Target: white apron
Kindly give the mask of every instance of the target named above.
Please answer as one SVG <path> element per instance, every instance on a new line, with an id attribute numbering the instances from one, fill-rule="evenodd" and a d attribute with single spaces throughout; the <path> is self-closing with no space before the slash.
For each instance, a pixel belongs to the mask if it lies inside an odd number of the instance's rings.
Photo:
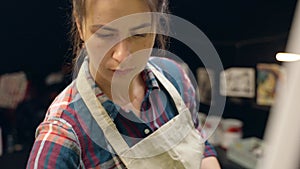
<path id="1" fill-rule="evenodd" d="M 116 153 L 124 164 L 129 169 L 200 169 L 204 148 L 204 142 L 199 133 L 195 128 L 189 110 L 185 105 L 181 97 L 174 86 L 157 70 L 152 65 L 148 64 L 154 74 L 170 94 L 173 99 L 179 114 L 170 120 L 148 136 L 130 148 L 117 129 L 114 123 L 95 95 L 86 78 L 85 73 L 83 68 L 81 68 L 78 76 L 76 85 L 80 94 L 95 120 L 103 131 L 106 138 Z"/>

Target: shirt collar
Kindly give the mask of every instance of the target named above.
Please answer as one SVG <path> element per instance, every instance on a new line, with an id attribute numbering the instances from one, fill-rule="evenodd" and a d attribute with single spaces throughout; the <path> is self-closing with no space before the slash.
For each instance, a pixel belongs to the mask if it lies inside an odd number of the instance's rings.
<path id="1" fill-rule="evenodd" d="M 147 64 L 145 68 L 141 73 L 142 77 L 144 81 L 146 84 L 147 89 L 160 89 L 158 82 L 155 76 Z"/>

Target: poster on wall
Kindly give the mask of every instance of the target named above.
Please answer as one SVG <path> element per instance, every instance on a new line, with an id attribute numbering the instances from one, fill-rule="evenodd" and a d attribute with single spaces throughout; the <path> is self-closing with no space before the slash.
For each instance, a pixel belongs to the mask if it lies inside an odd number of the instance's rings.
<path id="1" fill-rule="evenodd" d="M 200 96 L 200 102 L 209 105 L 211 105 L 212 92 L 214 84 L 214 74 L 212 70 L 201 67 L 200 66 L 197 70 L 197 79 Z"/>
<path id="2" fill-rule="evenodd" d="M 24 98 L 26 93 L 27 85 L 28 83 L 26 75 L 24 72 L 14 72 L 16 73 L 12 73 L 1 75 L 0 78 L 0 107 L 2 108 L 15 109 L 21 101 L 23 101 Z"/>
<path id="3" fill-rule="evenodd" d="M 255 70 L 252 68 L 244 68 L 234 67 L 236 68 L 232 68 L 226 69 L 227 70 L 221 72 L 220 77 L 220 91 L 221 95 L 225 96 L 240 97 L 253 98 L 255 95 Z"/>
<path id="4" fill-rule="evenodd" d="M 281 71 L 281 66 L 277 64 L 269 64 L 259 63 L 261 64 L 257 64 L 257 96 L 256 101 L 258 105 L 272 105 L 274 101 L 277 87 L 278 85 L 278 81 L 281 75 L 282 69 Z"/>

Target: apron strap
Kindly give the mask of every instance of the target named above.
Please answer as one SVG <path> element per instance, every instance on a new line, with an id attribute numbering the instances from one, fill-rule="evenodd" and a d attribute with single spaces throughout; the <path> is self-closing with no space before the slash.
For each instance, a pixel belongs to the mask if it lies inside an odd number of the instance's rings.
<path id="1" fill-rule="evenodd" d="M 174 101 L 174 102 L 179 114 L 180 113 L 184 111 L 181 110 L 186 108 L 186 106 L 177 90 L 174 86 L 169 80 L 165 78 L 163 74 L 156 69 L 153 65 L 148 63 L 148 65 L 151 70 L 158 79 L 168 92 L 171 96 Z"/>
<path id="2" fill-rule="evenodd" d="M 119 155 L 127 151 L 128 151 L 129 147 L 117 129 L 114 123 L 101 104 L 95 95 L 94 92 L 90 86 L 87 79 L 86 80 L 85 71 L 83 65 L 80 70 L 77 78 L 76 85 L 79 92 L 84 102 L 88 108 L 93 117 L 102 130 L 106 138 L 114 149 L 117 144 L 117 148 L 113 150 Z"/>

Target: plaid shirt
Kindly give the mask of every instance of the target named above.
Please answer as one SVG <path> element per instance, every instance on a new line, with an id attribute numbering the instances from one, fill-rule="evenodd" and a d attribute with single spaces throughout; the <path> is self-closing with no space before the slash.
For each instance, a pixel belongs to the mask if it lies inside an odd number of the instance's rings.
<path id="1" fill-rule="evenodd" d="M 56 98 L 50 106 L 44 120 L 37 129 L 36 134 L 36 139 L 32 148 L 27 164 L 27 168 L 59 168 L 63 169 L 70 168 L 107 168 L 111 169 L 122 168 L 126 168 L 121 161 L 118 156 L 111 152 L 111 148 L 104 135 L 84 103 L 76 87 L 76 79 L 63 91 Z M 137 117 L 133 112 L 126 112 L 117 105 L 112 102 L 100 89 L 95 83 L 88 70 L 88 60 L 86 59 L 83 64 L 86 73 L 85 74 L 89 82 L 97 97 L 102 104 L 129 146 L 132 146 L 155 131 L 158 128 L 167 122 L 175 116 L 177 112 L 172 100 L 167 92 L 159 83 L 149 68 L 147 66 L 141 74 L 146 85 L 146 94 L 141 105 L 141 116 Z M 174 62 L 167 59 L 157 58 L 152 58 L 151 61 L 161 68 L 160 70 L 174 85 L 181 95 L 186 105 L 191 110 L 196 128 L 198 124 L 194 89 L 183 70 Z M 217 156 L 214 148 L 206 141 L 205 148 L 204 157 L 213 156 Z"/>

